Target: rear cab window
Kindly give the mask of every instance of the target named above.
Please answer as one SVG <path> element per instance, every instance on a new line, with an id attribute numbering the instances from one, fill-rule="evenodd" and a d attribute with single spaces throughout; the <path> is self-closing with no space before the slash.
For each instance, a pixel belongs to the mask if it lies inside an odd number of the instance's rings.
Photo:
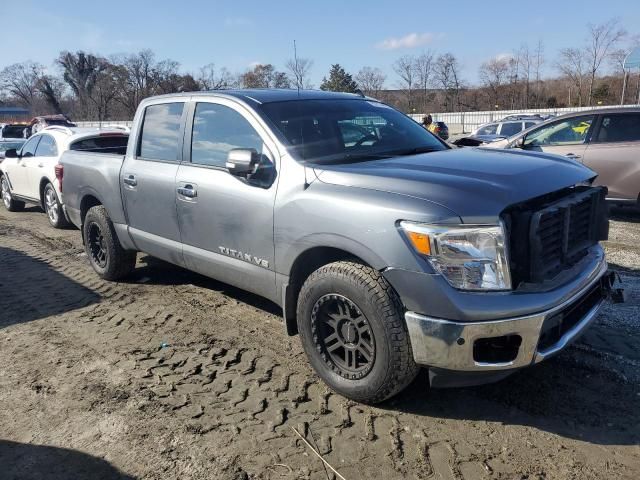
<path id="1" fill-rule="evenodd" d="M 176 161 L 180 160 L 181 143 L 182 119 L 185 108 L 185 102 L 177 102 L 152 105 L 146 107 L 140 131 L 136 155 L 138 158 L 163 161 Z"/>
<path id="2" fill-rule="evenodd" d="M 70 145 L 70 150 L 103 153 L 117 154 L 124 155 L 126 152 L 128 141 L 128 135 L 124 134 L 104 134 L 100 136 L 81 139 L 76 141 Z"/>

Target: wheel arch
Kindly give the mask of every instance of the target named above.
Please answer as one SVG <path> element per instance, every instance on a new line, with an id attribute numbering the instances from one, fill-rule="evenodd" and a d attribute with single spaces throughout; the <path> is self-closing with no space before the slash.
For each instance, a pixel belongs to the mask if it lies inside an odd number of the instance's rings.
<path id="1" fill-rule="evenodd" d="M 44 190 L 47 184 L 50 183 L 54 186 L 54 191 L 55 189 L 55 185 L 48 177 L 44 176 L 40 179 L 39 188 L 39 194 L 40 206 L 43 210 L 45 208 L 44 201 Z"/>
<path id="2" fill-rule="evenodd" d="M 298 334 L 296 315 L 298 297 L 302 286 L 306 280 L 314 271 L 323 266 L 334 262 L 348 260 L 355 261 L 374 268 L 377 261 L 371 261 L 368 255 L 364 256 L 354 253 L 355 249 L 332 246 L 322 246 L 318 245 L 309 248 L 299 253 L 293 261 L 289 270 L 289 281 L 283 289 L 282 295 L 283 313 L 284 321 L 287 334 L 291 336 Z"/>

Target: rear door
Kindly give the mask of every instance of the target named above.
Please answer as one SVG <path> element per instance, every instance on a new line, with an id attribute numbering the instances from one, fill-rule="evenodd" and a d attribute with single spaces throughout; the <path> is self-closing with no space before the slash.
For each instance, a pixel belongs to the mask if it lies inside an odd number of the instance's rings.
<path id="1" fill-rule="evenodd" d="M 595 132 L 584 154 L 584 164 L 598 173 L 596 184 L 608 186 L 609 191 L 608 198 L 637 201 L 640 193 L 640 112 L 625 113 L 605 114 L 601 115 Z"/>
<path id="2" fill-rule="evenodd" d="M 524 142 L 524 150 L 542 151 L 565 156 L 581 162 L 594 122 L 595 115 L 582 115 L 559 120 L 539 127 L 534 129 L 526 135 Z"/>
<path id="3" fill-rule="evenodd" d="M 250 111 L 230 100 L 217 99 L 195 103 L 185 139 L 185 160 L 179 167 L 177 179 L 177 205 L 185 263 L 188 268 L 269 298 L 275 298 L 273 211 L 276 189 L 276 145 Z M 256 149 L 261 156 L 260 166 L 251 180 L 231 175 L 226 168 L 227 155 L 230 149 Z"/>
<path id="4" fill-rule="evenodd" d="M 29 187 L 28 166 L 34 156 L 41 137 L 42 136 L 38 135 L 31 138 L 24 144 L 20 152 L 20 158 L 12 159 L 6 159 L 3 166 L 8 175 L 13 193 L 20 196 L 36 199 L 37 197 L 30 195 L 31 190 Z"/>
<path id="5" fill-rule="evenodd" d="M 185 102 L 176 101 L 169 103 L 154 103 L 146 107 L 141 120 L 135 151 L 127 155 L 121 171 L 121 189 L 131 237 L 141 251 L 179 265 L 183 264 L 182 253 L 176 206 L 176 190 L 175 179 L 182 156 L 182 145 L 184 132 Z"/>

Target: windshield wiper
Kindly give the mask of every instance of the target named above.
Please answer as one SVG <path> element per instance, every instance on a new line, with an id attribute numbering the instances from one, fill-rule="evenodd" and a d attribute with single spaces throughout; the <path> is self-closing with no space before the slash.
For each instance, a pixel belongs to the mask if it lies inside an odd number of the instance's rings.
<path id="1" fill-rule="evenodd" d="M 406 156 L 419 154 L 424 153 L 430 153 L 435 151 L 439 151 L 442 149 L 432 147 L 428 147 L 424 146 L 426 147 L 418 147 L 411 149 L 395 152 L 394 153 L 395 156 Z"/>

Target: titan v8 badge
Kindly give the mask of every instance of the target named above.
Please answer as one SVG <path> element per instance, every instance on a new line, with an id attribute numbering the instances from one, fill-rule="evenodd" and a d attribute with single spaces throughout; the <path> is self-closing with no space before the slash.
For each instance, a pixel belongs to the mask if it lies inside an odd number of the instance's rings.
<path id="1" fill-rule="evenodd" d="M 250 263 L 257 265 L 264 268 L 269 268 L 269 262 L 263 259 L 241 251 L 236 250 L 221 246 L 219 246 L 219 251 L 224 255 L 239 259 L 244 261 Z"/>

